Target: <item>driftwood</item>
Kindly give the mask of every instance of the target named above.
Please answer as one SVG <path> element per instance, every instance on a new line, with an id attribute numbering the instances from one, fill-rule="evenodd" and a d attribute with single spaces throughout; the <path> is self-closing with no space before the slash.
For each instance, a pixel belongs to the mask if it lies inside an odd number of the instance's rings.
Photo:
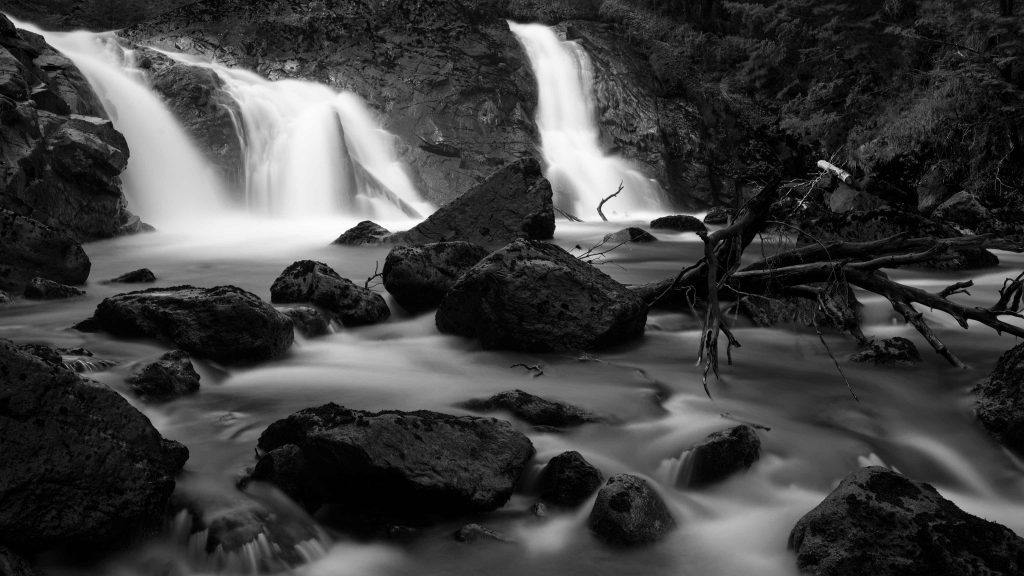
<path id="1" fill-rule="evenodd" d="M 609 196 L 602 199 L 597 208 L 597 211 L 603 221 L 608 221 L 607 217 L 603 213 L 602 209 L 605 203 L 609 200 L 617 196 L 623 191 L 624 187 L 621 181 L 619 185 L 615 193 L 614 193 Z"/>
<path id="2" fill-rule="evenodd" d="M 841 181 L 846 184 L 852 186 L 854 185 L 854 177 L 848 172 L 826 160 L 819 160 L 817 163 L 817 167 L 832 174 Z"/>

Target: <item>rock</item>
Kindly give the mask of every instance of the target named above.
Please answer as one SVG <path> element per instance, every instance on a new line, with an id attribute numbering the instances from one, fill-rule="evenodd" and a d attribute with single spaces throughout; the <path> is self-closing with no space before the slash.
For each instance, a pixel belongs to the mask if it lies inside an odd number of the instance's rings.
<path id="1" fill-rule="evenodd" d="M 279 309 L 279 311 L 290 318 L 294 325 L 296 330 L 306 338 L 312 338 L 329 334 L 331 332 L 330 319 L 318 309 L 310 306 L 296 306 L 296 307 L 285 309 Z"/>
<path id="2" fill-rule="evenodd" d="M 79 243 L 70 237 L 35 220 L 21 216 L 0 208 L 0 289 L 21 291 L 31 279 L 38 276 L 66 284 L 82 284 L 86 282 L 91 268 L 91 262 Z"/>
<path id="3" fill-rule="evenodd" d="M 824 576 L 929 576 L 941 574 L 982 574 L 996 576 L 1008 576 L 1024 573 L 1024 540 L 1005 527 L 967 514 L 945 499 L 930 485 L 913 481 L 884 467 L 868 467 L 856 471 L 847 476 L 824 501 L 798 521 L 789 538 L 789 547 L 796 552 L 798 566 L 802 573 Z"/>
<path id="4" fill-rule="evenodd" d="M 156 278 L 152 271 L 147 268 L 141 268 L 136 270 L 129 272 L 108 281 L 110 283 L 151 283 L 156 281 Z"/>
<path id="5" fill-rule="evenodd" d="M 466 242 L 440 242 L 416 246 L 395 246 L 387 255 L 382 272 L 384 286 L 400 305 L 409 312 L 414 314 L 435 308 L 440 304 L 448 290 L 460 276 L 489 254 L 488 249 Z"/>
<path id="6" fill-rule="evenodd" d="M 701 220 L 693 216 L 687 215 L 672 215 L 658 218 L 651 221 L 650 228 L 655 229 L 668 229 L 683 232 L 704 232 L 708 229 Z"/>
<path id="7" fill-rule="evenodd" d="M 902 337 L 894 337 L 880 340 L 873 339 L 868 343 L 866 348 L 850 356 L 850 360 L 856 362 L 880 364 L 913 365 L 921 362 L 921 355 L 912 341 Z"/>
<path id="8" fill-rule="evenodd" d="M 115 361 L 95 358 L 92 352 L 83 348 L 76 348 L 72 349 L 64 348 L 60 348 L 56 350 L 60 356 L 62 365 L 69 369 L 79 373 L 95 372 L 104 371 L 119 364 Z"/>
<path id="9" fill-rule="evenodd" d="M 1024 344 L 1020 344 L 1004 353 L 999 359 L 989 378 L 982 381 L 974 388 L 973 392 L 976 398 L 976 415 L 987 430 L 1004 444 L 1018 453 L 1024 455 Z"/>
<path id="10" fill-rule="evenodd" d="M 620 546 L 628 546 L 652 543 L 659 540 L 676 527 L 676 523 L 668 508 L 659 496 L 644 479 L 628 474 L 619 474 L 611 477 L 598 493 L 597 498 L 588 520 L 589 529 L 600 539 L 609 544 Z"/>
<path id="11" fill-rule="evenodd" d="M 348 245 L 352 246 L 373 245 L 380 244 L 386 241 L 392 235 L 390 231 L 371 221 L 362 221 L 352 228 L 346 231 L 335 240 L 332 244 Z"/>
<path id="12" fill-rule="evenodd" d="M 232 286 L 201 288 L 190 286 L 177 286 L 124 293 L 104 299 L 96 309 L 91 327 L 109 332 L 116 336 L 132 338 L 147 337 L 165 340 L 194 355 L 225 363 L 247 363 L 271 359 L 283 355 L 293 343 L 293 328 L 291 320 L 253 294 Z"/>
<path id="13" fill-rule="evenodd" d="M 86 291 L 76 288 L 48 280 L 44 278 L 36 277 L 27 284 L 23 293 L 24 297 L 28 299 L 43 300 L 63 299 L 85 295 Z"/>
<path id="14" fill-rule="evenodd" d="M 637 243 L 647 243 L 657 241 L 657 238 L 648 232 L 639 228 L 631 227 L 612 233 L 610 233 L 603 237 L 603 242 L 609 244 L 617 244 L 630 242 Z"/>
<path id="15" fill-rule="evenodd" d="M 478 338 L 485 348 L 504 348 L 534 351 L 576 351 L 605 347 L 642 337 L 648 308 L 637 295 L 590 264 L 581 261 L 556 246 L 537 241 L 518 240 L 492 253 L 467 272 L 449 289 L 435 316 L 440 332 Z"/>
<path id="16" fill-rule="evenodd" d="M 410 523 L 426 523 L 437 517 L 449 517 L 494 510 L 506 503 L 534 450 L 529 440 L 506 422 L 489 418 L 455 416 L 427 411 L 408 412 L 386 411 L 374 413 L 348 409 L 333 403 L 306 409 L 270 425 L 262 434 L 257 445 L 263 454 L 251 478 L 272 482 L 311 511 L 327 503 L 345 515 L 367 515 Z M 269 456 L 273 462 L 263 466 Z"/>
<path id="17" fill-rule="evenodd" d="M 200 376 L 195 370 L 187 353 L 182 350 L 175 350 L 164 354 L 155 362 L 145 365 L 133 373 L 127 380 L 131 390 L 143 400 L 149 402 L 169 401 L 179 397 L 195 393 L 199 390 Z"/>
<path id="18" fill-rule="evenodd" d="M 286 303 L 309 302 L 325 309 L 336 315 L 343 325 L 350 327 L 367 325 L 385 321 L 390 315 L 390 311 L 382 296 L 366 288 L 361 287 L 342 277 L 324 263 L 308 260 L 293 262 L 274 282 L 271 288 L 271 301 L 277 303 Z"/>
<path id="19" fill-rule="evenodd" d="M 716 206 L 709 209 L 703 220 L 703 224 L 718 225 L 722 225 L 727 224 L 732 212 L 731 210 L 720 206 Z"/>
<path id="20" fill-rule="evenodd" d="M 4 305 L 9 304 L 13 302 L 12 298 L 5 292 L 2 290 L 0 290 L 0 305 Z"/>
<path id="21" fill-rule="evenodd" d="M 580 408 L 559 402 L 552 401 L 518 390 L 510 390 L 485 398 L 472 399 L 464 402 L 458 406 L 474 411 L 483 412 L 505 411 L 512 414 L 519 419 L 536 426 L 556 428 L 566 428 L 599 421 L 598 417 Z"/>
<path id="22" fill-rule="evenodd" d="M 499 169 L 482 182 L 458 198 L 440 208 L 426 220 L 409 231 L 397 233 L 390 239 L 395 242 L 415 245 L 436 242 L 465 241 L 490 248 L 501 246 L 519 238 L 540 240 L 552 238 L 555 228 L 551 186 L 543 175 L 539 162 L 531 158 L 525 158 Z"/>
<path id="23" fill-rule="evenodd" d="M 62 357 L 59 351 L 49 346 L 38 344 L 33 344 L 24 344 L 16 345 L 19 351 L 35 357 L 52 366 L 61 367 L 63 364 Z"/>
<path id="24" fill-rule="evenodd" d="M 827 283 L 812 283 L 808 285 L 820 290 L 820 299 L 814 299 L 797 296 L 781 296 L 768 299 L 759 297 L 742 297 L 739 301 L 739 312 L 748 318 L 756 325 L 762 327 L 772 327 L 780 325 L 794 325 L 806 327 L 829 327 L 841 331 L 856 333 L 859 329 L 861 321 L 861 305 L 851 287 L 844 280 Z"/>
<path id="25" fill-rule="evenodd" d="M 719 482 L 734 474 L 747 469 L 760 458 L 761 441 L 752 426 L 742 425 L 708 435 L 701 443 L 694 446 L 684 458 L 676 483 L 678 487 L 687 487 L 698 488 Z"/>
<path id="26" fill-rule="evenodd" d="M 186 447 L 163 438 L 143 415 L 133 408 L 120 395 L 105 386 L 81 380 L 74 372 L 18 350 L 10 341 L 0 340 L 0 424 L 0 503 L 0 542 L 22 553 L 56 549 L 94 553 L 155 532 L 162 526 L 164 509 L 175 484 L 174 478 L 189 457 Z"/>
<path id="27" fill-rule="evenodd" d="M 975 196 L 966 191 L 961 191 L 952 196 L 935 208 L 931 215 L 932 220 L 950 223 L 960 230 L 970 233 L 983 233 L 991 231 L 991 224 L 992 216 L 987 208 L 982 205 Z"/>
<path id="28" fill-rule="evenodd" d="M 27 561 L 6 548 L 0 546 L 0 574 L 7 576 L 41 576 L 39 572 L 32 567 Z"/>
<path id="29" fill-rule="evenodd" d="M 568 451 L 552 458 L 542 470 L 538 482 L 540 497 L 544 500 L 558 506 L 573 508 L 582 504 L 586 501 L 600 488 L 604 478 L 600 471 L 588 462 L 577 451 Z"/>
<path id="30" fill-rule="evenodd" d="M 472 543 L 484 540 L 488 540 L 505 543 L 513 543 L 511 539 L 492 529 L 478 524 L 468 524 L 463 526 L 453 534 L 454 539 L 460 542 L 467 543 Z"/>

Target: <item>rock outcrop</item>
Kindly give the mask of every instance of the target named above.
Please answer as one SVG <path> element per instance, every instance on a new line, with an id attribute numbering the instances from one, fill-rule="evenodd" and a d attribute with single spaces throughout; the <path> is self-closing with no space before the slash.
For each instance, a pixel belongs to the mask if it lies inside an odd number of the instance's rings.
<path id="1" fill-rule="evenodd" d="M 127 380 L 132 391 L 144 401 L 158 402 L 170 400 L 197 392 L 200 385 L 200 376 L 195 370 L 187 352 L 180 350 L 175 350 L 163 354 L 157 361 L 144 365 L 134 372 Z"/>
<path id="2" fill-rule="evenodd" d="M 611 477 L 598 493 L 595 503 L 588 520 L 589 529 L 600 539 L 609 544 L 620 546 L 632 546 L 652 543 L 659 540 L 676 527 L 675 519 L 661 498 L 644 479 L 630 474 L 619 474 Z"/>
<path id="3" fill-rule="evenodd" d="M 550 428 L 567 428 L 600 421 L 596 415 L 572 405 L 548 400 L 521 390 L 504 391 L 488 398 L 471 399 L 460 404 L 461 407 L 478 412 L 507 412 L 519 419 L 535 426 Z"/>
<path id="4" fill-rule="evenodd" d="M 676 481 L 677 487 L 687 487 L 698 488 L 722 481 L 734 474 L 748 469 L 760 456 L 761 441 L 752 426 L 742 425 L 711 434 L 684 455 L 681 468 Z"/>
<path id="5" fill-rule="evenodd" d="M 1024 344 L 1020 344 L 1003 354 L 999 359 L 995 368 L 988 379 L 982 381 L 974 389 L 977 417 L 988 431 L 1010 448 L 1020 454 L 1024 454 Z"/>
<path id="6" fill-rule="evenodd" d="M 67 284 L 77 285 L 86 283 L 91 267 L 91 262 L 79 243 L 68 235 L 37 221 L 0 208 L 0 289 L 15 291 L 21 291 L 32 278 L 39 277 Z"/>
<path id="7" fill-rule="evenodd" d="M 569 451 L 558 455 L 551 459 L 542 470 L 538 480 L 538 489 L 543 500 L 557 506 L 572 508 L 583 504 L 600 488 L 604 478 L 600 471 L 586 460 L 577 451 Z"/>
<path id="8" fill-rule="evenodd" d="M 351 327 L 373 324 L 386 320 L 390 315 L 390 311 L 382 296 L 374 291 L 356 285 L 336 272 L 324 263 L 303 259 L 288 266 L 274 282 L 271 288 L 271 300 L 275 303 L 311 303 L 329 311 L 337 317 L 343 325 Z"/>
<path id="9" fill-rule="evenodd" d="M 383 285 L 401 306 L 411 313 L 423 312 L 438 307 L 449 289 L 460 276 L 489 254 L 488 249 L 466 242 L 441 242 L 418 246 L 395 246 L 387 255 L 382 271 Z"/>

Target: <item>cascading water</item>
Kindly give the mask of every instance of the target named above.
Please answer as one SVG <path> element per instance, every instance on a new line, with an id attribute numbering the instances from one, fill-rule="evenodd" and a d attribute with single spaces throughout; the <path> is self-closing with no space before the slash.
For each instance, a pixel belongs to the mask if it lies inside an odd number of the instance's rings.
<path id="1" fill-rule="evenodd" d="M 585 50 L 574 42 L 562 42 L 549 27 L 539 24 L 520 24 L 509 22 L 509 26 L 529 56 L 538 83 L 539 99 L 536 120 L 540 134 L 547 175 L 556 193 L 556 204 L 578 215 L 591 213 L 604 198 L 614 193 L 621 182 L 624 190 L 603 210 L 623 216 L 640 211 L 659 209 L 661 191 L 659 185 L 632 167 L 623 158 L 606 154 L 600 147 L 593 92 L 593 67 Z"/>

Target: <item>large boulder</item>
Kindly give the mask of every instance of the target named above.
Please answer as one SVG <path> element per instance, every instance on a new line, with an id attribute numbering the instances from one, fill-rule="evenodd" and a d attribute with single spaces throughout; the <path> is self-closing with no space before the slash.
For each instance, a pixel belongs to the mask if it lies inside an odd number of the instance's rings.
<path id="1" fill-rule="evenodd" d="M 1000 357 L 995 368 L 988 379 L 982 381 L 973 390 L 976 397 L 976 416 L 990 433 L 1019 454 L 1024 454 L 1024 344 L 1020 344 L 1006 352 Z"/>
<path id="2" fill-rule="evenodd" d="M 294 336 L 292 321 L 255 295 L 233 286 L 202 288 L 190 286 L 178 286 L 123 293 L 104 299 L 97 307 L 93 319 L 94 328 L 122 337 L 149 337 L 165 340 L 194 355 L 226 363 L 247 363 L 275 358 L 284 354 L 292 344 Z"/>
<path id="3" fill-rule="evenodd" d="M 436 317 L 437 326 L 442 332 L 478 338 L 486 348 L 504 348 L 537 351 L 571 351 L 598 348 L 628 341 L 642 336 L 648 309 L 638 296 L 593 266 L 574 257 L 557 246 L 541 242 L 518 240 L 491 254 L 463 275 L 450 289 L 439 307 Z"/>
<path id="4" fill-rule="evenodd" d="M 390 316 L 390 311 L 382 296 L 371 290 L 356 285 L 348 279 L 342 277 L 325 263 L 309 260 L 302 260 L 289 265 L 274 282 L 271 288 L 271 301 L 277 303 L 311 303 L 330 311 L 346 326 L 359 326 L 372 324 L 384 321 Z"/>
<path id="5" fill-rule="evenodd" d="M 130 375 L 126 380 L 133 392 L 145 401 L 165 401 L 198 392 L 200 384 L 200 376 L 195 370 L 187 352 L 180 350 L 174 350 L 164 354 L 157 360 L 141 367 Z"/>
<path id="6" fill-rule="evenodd" d="M 395 246 L 386 257 L 382 272 L 384 287 L 402 307 L 411 313 L 417 313 L 436 308 L 441 302 L 449 289 L 461 275 L 489 254 L 488 249 L 466 242 L 440 242 L 416 246 Z"/>
<path id="7" fill-rule="evenodd" d="M 676 527 L 675 519 L 657 492 L 642 478 L 628 474 L 618 474 L 610 478 L 604 487 L 600 490 L 588 520 L 588 524 L 592 532 L 599 538 L 609 544 L 621 546 L 648 544 L 659 540 Z"/>
<path id="8" fill-rule="evenodd" d="M 1024 540 L 1005 527 L 968 514 L 943 497 L 930 485 L 913 481 L 884 467 L 868 467 L 856 471 L 847 476 L 825 500 L 799 520 L 790 535 L 789 545 L 796 553 L 798 566 L 803 573 L 819 576 L 908 576 L 965 575 L 1006 576 L 1024 574 Z"/>
<path id="9" fill-rule="evenodd" d="M 512 390 L 499 393 L 490 397 L 471 399 L 460 404 L 461 407 L 478 412 L 508 412 L 523 421 L 533 425 L 548 428 L 566 428 L 599 421 L 597 416 L 578 407 L 563 403 L 548 400 L 521 390 Z"/>
<path id="10" fill-rule="evenodd" d="M 752 426 L 742 425 L 708 435 L 702 442 L 694 446 L 683 458 L 683 463 L 676 481 L 677 487 L 703 487 L 723 480 L 734 474 L 748 469 L 760 456 L 761 441 Z"/>
<path id="11" fill-rule="evenodd" d="M 440 208 L 426 220 L 409 231 L 393 234 L 391 241 L 409 244 L 421 244 L 437 242 L 464 241 L 491 248 L 501 246 L 519 238 L 542 240 L 552 238 L 555 227 L 551 185 L 543 175 L 539 162 L 532 158 L 526 158 L 508 165 L 491 174 L 487 179 L 458 198 Z"/>
<path id="12" fill-rule="evenodd" d="M 74 285 L 86 283 L 91 267 L 91 262 L 79 243 L 66 234 L 30 218 L 23 217 L 7 210 L 0 209 L 0 289 L 15 291 L 21 291 L 32 278 L 39 277 Z"/>
<path id="13" fill-rule="evenodd" d="M 449 517 L 492 510 L 506 503 L 534 450 L 529 440 L 506 422 L 489 418 L 450 415 L 428 411 L 406 412 L 393 411 L 371 412 L 352 410 L 332 403 L 300 411 L 267 427 L 257 443 L 262 456 L 251 478 L 273 482 L 297 501 L 314 510 L 326 503 L 346 514 L 367 514 L 414 523 L 429 521 L 435 517 Z M 272 459 L 268 466 L 262 466 L 267 457 Z"/>
<path id="14" fill-rule="evenodd" d="M 19 349 L 9 341 L 0 339 L 0 451 L 4 455 L 0 462 L 0 542 L 22 552 L 62 549 L 94 552 L 150 533 L 161 525 L 166 504 L 174 488 L 174 478 L 189 457 L 186 447 L 163 438 L 146 418 L 119 395 L 105 386 L 83 380 L 59 363 L 50 363 Z"/>
<path id="15" fill-rule="evenodd" d="M 674 230 L 680 232 L 706 232 L 707 228 L 701 220 L 693 216 L 687 215 L 671 215 L 654 219 L 650 223 L 650 228 L 655 229 L 665 229 Z"/>
<path id="16" fill-rule="evenodd" d="M 577 451 L 569 451 L 558 455 L 551 459 L 542 470 L 538 480 L 538 487 L 542 499 L 555 505 L 569 508 L 578 506 L 586 501 L 601 487 L 603 476 L 599 470 L 587 461 Z"/>

